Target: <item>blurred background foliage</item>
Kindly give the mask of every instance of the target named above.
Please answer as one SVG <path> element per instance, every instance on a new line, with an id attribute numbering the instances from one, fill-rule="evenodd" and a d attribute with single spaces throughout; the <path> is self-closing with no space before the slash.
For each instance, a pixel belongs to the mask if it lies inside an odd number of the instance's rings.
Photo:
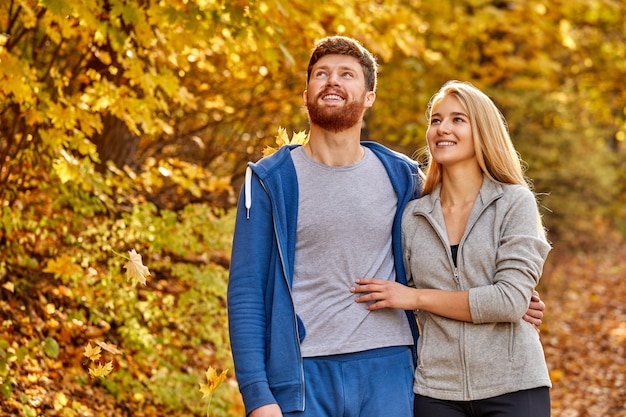
<path id="1" fill-rule="evenodd" d="M 234 380 L 227 336 L 225 293 L 234 208 L 246 161 L 259 159 L 265 147 L 274 145 L 279 126 L 295 132 L 308 129 L 302 101 L 309 52 L 314 42 L 325 35 L 342 34 L 358 39 L 377 56 L 381 67 L 376 105 L 367 113 L 363 139 L 375 140 L 412 156 L 424 146 L 425 110 L 429 97 L 449 78 L 470 81 L 493 97 L 507 118 L 517 148 L 528 166 L 555 249 L 572 254 L 597 251 L 626 235 L 626 88 L 626 10 L 618 0 L 445 0 L 434 2 L 415 0 L 326 0 L 313 3 L 305 0 L 5 0 L 0 6 L 0 361 L 1 410 L 9 415 L 95 415 L 105 409 L 113 415 L 204 415 L 207 405 L 199 401 L 198 379 L 209 366 L 231 370 L 229 384 L 215 394 L 210 407 L 214 416 L 240 415 L 241 408 Z M 81 351 L 94 340 L 120 347 L 111 377 L 91 381 Z M 123 278 L 121 253 L 136 248 L 152 273 L 146 286 L 137 287 Z"/>

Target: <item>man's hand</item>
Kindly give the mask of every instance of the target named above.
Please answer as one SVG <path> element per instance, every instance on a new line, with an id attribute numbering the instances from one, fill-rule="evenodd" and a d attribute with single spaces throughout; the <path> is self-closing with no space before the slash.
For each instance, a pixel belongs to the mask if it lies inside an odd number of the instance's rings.
<path id="1" fill-rule="evenodd" d="M 526 313 L 523 317 L 524 320 L 534 325 L 538 332 L 539 331 L 539 327 L 542 323 L 542 319 L 544 315 L 545 303 L 541 300 L 538 292 L 534 290 L 529 307 Z"/>
<path id="2" fill-rule="evenodd" d="M 282 412 L 277 404 L 268 404 L 255 409 L 250 413 L 248 417 L 283 417 Z"/>

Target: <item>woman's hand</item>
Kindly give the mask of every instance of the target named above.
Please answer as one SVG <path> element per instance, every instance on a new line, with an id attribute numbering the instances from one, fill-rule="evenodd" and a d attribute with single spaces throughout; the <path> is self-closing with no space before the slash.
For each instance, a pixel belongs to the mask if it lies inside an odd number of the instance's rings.
<path id="1" fill-rule="evenodd" d="M 372 278 L 362 278 L 355 281 L 357 285 L 350 288 L 351 293 L 362 294 L 354 300 L 359 303 L 372 303 L 367 305 L 367 310 L 376 310 L 384 308 L 390 308 L 406 310 L 413 310 L 417 309 L 417 294 L 418 290 L 396 282 L 383 280 Z"/>

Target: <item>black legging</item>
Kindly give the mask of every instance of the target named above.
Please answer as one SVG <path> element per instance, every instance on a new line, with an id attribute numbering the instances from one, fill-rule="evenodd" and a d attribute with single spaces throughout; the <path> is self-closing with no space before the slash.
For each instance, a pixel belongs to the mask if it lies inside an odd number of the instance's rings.
<path id="1" fill-rule="evenodd" d="M 415 394 L 414 417 L 550 417 L 550 394 L 548 386 L 532 389 L 519 391 L 485 399 L 469 401 L 457 401 L 439 400 Z"/>

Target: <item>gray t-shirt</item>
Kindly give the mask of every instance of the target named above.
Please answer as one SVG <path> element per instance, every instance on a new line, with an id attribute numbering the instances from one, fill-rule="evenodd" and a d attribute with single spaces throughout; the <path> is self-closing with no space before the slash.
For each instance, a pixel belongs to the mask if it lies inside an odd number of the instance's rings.
<path id="1" fill-rule="evenodd" d="M 291 152 L 298 178 L 299 202 L 293 295 L 296 312 L 303 321 L 307 334 L 302 344 L 302 356 L 309 357 L 356 352 L 387 346 L 413 345 L 412 336 L 404 311 L 388 309 L 367 311 L 364 304 L 354 302 L 356 296 L 349 291 L 357 278 L 373 278 L 396 280 L 391 240 L 392 225 L 397 205 L 397 198 L 384 166 L 371 150 L 365 148 L 364 158 L 356 164 L 338 167 L 323 165 L 309 158 L 302 146 Z"/>

